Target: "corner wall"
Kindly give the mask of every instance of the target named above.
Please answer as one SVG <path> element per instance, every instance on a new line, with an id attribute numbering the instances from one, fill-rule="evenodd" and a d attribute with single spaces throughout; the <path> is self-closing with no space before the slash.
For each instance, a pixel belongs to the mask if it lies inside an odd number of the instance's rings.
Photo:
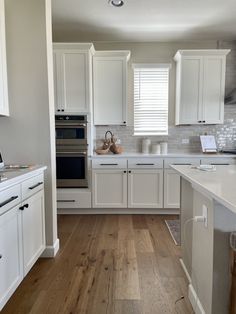
<path id="1" fill-rule="evenodd" d="M 51 22 L 51 0 L 5 0 L 6 20 L 7 62 L 8 72 L 10 117 L 0 117 L 0 150 L 6 163 L 42 164 L 48 166 L 45 176 L 46 227 L 46 242 L 48 246 L 52 246 L 57 239 L 56 204 L 56 182 L 55 159 L 55 139 L 53 86 L 52 55 Z"/>

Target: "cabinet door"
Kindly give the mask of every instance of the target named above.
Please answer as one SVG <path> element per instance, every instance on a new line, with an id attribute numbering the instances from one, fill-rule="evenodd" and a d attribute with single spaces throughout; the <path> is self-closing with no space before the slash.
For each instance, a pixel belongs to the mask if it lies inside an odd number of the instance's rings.
<path id="1" fill-rule="evenodd" d="M 56 73 L 57 81 L 57 93 L 59 109 L 61 108 L 61 111 L 65 113 L 72 113 L 89 112 L 89 72 L 88 53 L 70 50 L 65 50 L 67 51 L 57 52 L 56 58 L 60 59 L 56 62 L 57 74 Z"/>
<path id="2" fill-rule="evenodd" d="M 26 275 L 36 261 L 45 249 L 45 226 L 44 222 L 45 218 L 44 209 L 44 192 L 40 191 L 34 195 L 24 202 L 24 209 L 22 212 L 22 225 L 23 241 L 24 263 L 24 275 Z"/>
<path id="3" fill-rule="evenodd" d="M 8 93 L 7 74 L 6 53 L 5 32 L 5 17 L 4 0 L 0 0 L 0 115 L 9 116 L 9 112 Z"/>
<path id="4" fill-rule="evenodd" d="M 225 57 L 219 56 L 212 56 L 204 57 L 203 86 L 203 120 L 208 124 L 214 123 L 218 124 L 224 122 L 224 100 L 225 78 Z"/>
<path id="5" fill-rule="evenodd" d="M 20 283 L 23 277 L 22 260 L 22 249 L 21 226 L 21 222 L 20 217 L 19 206 L 15 207 L 4 214 L 0 216 L 0 311 Z"/>
<path id="6" fill-rule="evenodd" d="M 130 170 L 128 174 L 128 208 L 163 208 L 163 170 L 157 170 L 151 169 L 153 170 Z"/>
<path id="7" fill-rule="evenodd" d="M 179 208 L 180 206 L 180 176 L 173 170 L 169 169 L 165 169 L 164 174 L 164 208 Z"/>
<path id="8" fill-rule="evenodd" d="M 92 193 L 93 199 L 93 207 L 98 208 L 127 208 L 127 170 L 93 170 L 93 189 Z"/>
<path id="9" fill-rule="evenodd" d="M 126 76 L 127 66 L 125 58 L 94 57 L 93 61 L 94 85 L 93 84 L 94 92 L 94 125 L 126 125 Z"/>
<path id="10" fill-rule="evenodd" d="M 179 68 L 180 73 L 179 78 L 177 75 L 177 80 L 180 80 L 179 85 L 180 83 L 180 92 L 178 102 L 179 113 L 175 113 L 179 115 L 179 124 L 197 124 L 200 119 L 201 121 L 202 113 L 202 57 L 186 57 L 181 60 L 181 64 Z"/>

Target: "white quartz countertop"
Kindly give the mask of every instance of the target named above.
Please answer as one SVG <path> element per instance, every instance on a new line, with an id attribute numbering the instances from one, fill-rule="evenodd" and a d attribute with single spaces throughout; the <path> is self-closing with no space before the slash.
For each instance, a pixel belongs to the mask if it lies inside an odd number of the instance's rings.
<path id="1" fill-rule="evenodd" d="M 192 184 L 193 188 L 196 187 L 199 191 L 204 193 L 212 198 L 229 209 L 236 214 L 236 165 L 224 165 L 216 166 L 216 171 L 208 172 L 210 171 L 203 171 L 187 165 L 176 165 L 171 167 L 178 173 Z"/>
<path id="2" fill-rule="evenodd" d="M 1 178 L 2 176 L 6 179 L 0 179 L 0 190 L 1 190 L 9 186 L 14 184 L 19 183 L 33 176 L 35 171 L 35 175 L 47 169 L 47 167 L 45 166 L 35 165 L 37 166 L 30 166 L 29 168 L 23 169 L 3 169 L 5 168 L 0 169 L 0 174 Z"/>
<path id="3" fill-rule="evenodd" d="M 129 153 L 125 152 L 121 154 L 114 154 L 110 153 L 103 155 L 101 155 L 95 154 L 91 156 L 92 159 L 101 158 L 165 158 L 182 157 L 189 158 L 187 157 L 210 158 L 236 158 L 236 155 L 232 154 L 227 154 L 219 153 L 215 154 L 197 153 L 193 153 L 187 152 L 183 153 L 179 152 L 174 153 L 162 154 L 147 154 L 131 152 Z"/>

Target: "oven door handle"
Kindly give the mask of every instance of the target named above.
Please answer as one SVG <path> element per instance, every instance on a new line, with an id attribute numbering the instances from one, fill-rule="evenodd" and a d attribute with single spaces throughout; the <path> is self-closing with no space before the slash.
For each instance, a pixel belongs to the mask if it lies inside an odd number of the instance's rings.
<path id="1" fill-rule="evenodd" d="M 68 151 L 64 151 L 62 152 L 58 152 L 56 153 L 57 157 L 59 155 L 66 155 L 70 154 L 80 156 L 80 155 L 85 156 L 87 155 L 87 152 L 86 151 L 80 152 Z"/>
<path id="2" fill-rule="evenodd" d="M 67 124 L 56 124 L 56 128 L 67 128 L 71 126 L 76 127 L 85 127 L 88 125 L 85 123 L 69 123 Z"/>

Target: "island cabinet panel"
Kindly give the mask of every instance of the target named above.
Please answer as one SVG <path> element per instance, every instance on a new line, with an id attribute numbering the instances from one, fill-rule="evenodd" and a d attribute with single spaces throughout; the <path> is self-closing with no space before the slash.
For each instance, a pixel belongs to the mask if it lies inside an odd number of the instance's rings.
<path id="1" fill-rule="evenodd" d="M 94 170 L 93 173 L 93 208 L 127 208 L 127 170 L 119 170 L 113 169 L 115 170 L 109 169 L 111 170 Z"/>
<path id="2" fill-rule="evenodd" d="M 13 293 L 20 283 L 23 277 L 22 256 L 21 223 L 21 219 L 19 210 L 19 206 L 16 206 L 7 212 L 0 216 L 0 311 Z"/>
<path id="3" fill-rule="evenodd" d="M 128 170 L 128 208 L 163 208 L 163 170 L 150 169 L 140 170 L 134 169 L 136 170 Z"/>

